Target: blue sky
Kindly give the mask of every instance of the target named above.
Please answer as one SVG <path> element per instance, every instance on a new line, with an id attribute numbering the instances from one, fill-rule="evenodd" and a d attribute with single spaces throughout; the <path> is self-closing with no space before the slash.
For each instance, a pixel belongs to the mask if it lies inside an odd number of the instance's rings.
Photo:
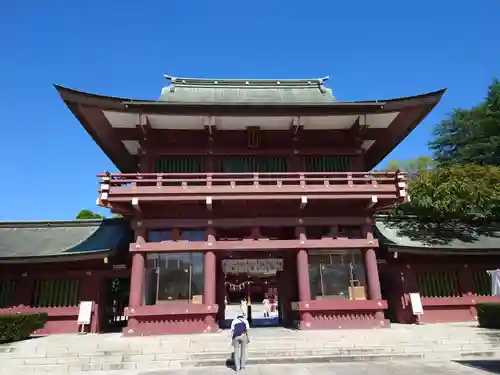
<path id="1" fill-rule="evenodd" d="M 0 220 L 71 219 L 82 208 L 96 209 L 96 173 L 114 168 L 61 101 L 52 85 L 56 84 L 100 94 L 156 99 L 166 82 L 162 75 L 233 78 L 302 78 L 330 76 L 329 84 L 338 100 L 381 99 L 413 95 L 443 88 L 449 88 L 441 103 L 425 121 L 388 158 L 403 159 L 428 153 L 427 145 L 433 126 L 455 107 L 471 107 L 482 99 L 492 78 L 500 75 L 500 4 L 499 0 L 465 1 L 325 1 L 266 0 L 239 1 L 215 0 L 87 1 L 18 0 L 3 2 L 0 13 L 0 104 L 3 156 L 0 161 L 3 176 L 0 182 Z"/>

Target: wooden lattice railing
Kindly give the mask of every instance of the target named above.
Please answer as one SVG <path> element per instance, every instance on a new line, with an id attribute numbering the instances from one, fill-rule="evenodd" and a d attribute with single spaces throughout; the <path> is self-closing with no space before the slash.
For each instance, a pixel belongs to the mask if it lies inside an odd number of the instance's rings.
<path id="1" fill-rule="evenodd" d="M 402 190 L 406 189 L 407 173 L 396 172 L 278 172 L 273 173 L 137 173 L 113 174 L 107 173 L 96 175 L 100 180 L 101 192 L 113 187 L 142 187 L 146 186 L 167 187 L 197 187 L 204 186 L 209 187 L 216 186 L 232 188 L 242 186 L 290 186 L 305 187 L 314 185 L 331 186 L 364 186 L 368 185 L 377 186 L 381 185 L 386 186 L 390 185 Z"/>

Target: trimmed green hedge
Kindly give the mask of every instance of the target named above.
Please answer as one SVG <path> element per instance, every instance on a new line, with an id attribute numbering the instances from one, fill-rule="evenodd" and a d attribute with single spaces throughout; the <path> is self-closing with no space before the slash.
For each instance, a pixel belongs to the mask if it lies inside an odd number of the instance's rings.
<path id="1" fill-rule="evenodd" d="M 489 302 L 487 303 L 477 303 L 477 311 L 479 326 L 485 328 L 500 329 L 500 302 Z"/>
<path id="2" fill-rule="evenodd" d="M 48 318 L 48 313 L 15 313 L 17 314 L 0 315 L 0 343 L 5 342 L 19 341 L 27 338 L 36 330 L 43 328 Z"/>

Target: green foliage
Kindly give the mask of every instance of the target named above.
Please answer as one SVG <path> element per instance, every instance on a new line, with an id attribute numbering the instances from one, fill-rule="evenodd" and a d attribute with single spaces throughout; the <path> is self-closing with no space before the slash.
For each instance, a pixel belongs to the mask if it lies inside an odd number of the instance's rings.
<path id="1" fill-rule="evenodd" d="M 500 303 L 496 302 L 491 302 L 489 303 L 478 303 L 477 306 L 478 322 L 480 327 L 485 328 L 500 329 Z"/>
<path id="2" fill-rule="evenodd" d="M 454 165 L 423 172 L 411 179 L 409 183 L 411 202 L 401 206 L 396 210 L 395 214 L 416 215 L 421 218 L 426 218 L 439 221 L 448 220 L 463 220 L 469 222 L 492 220 L 500 216 L 500 167 L 481 165 Z"/>
<path id="3" fill-rule="evenodd" d="M 0 343 L 16 341 L 22 340 L 27 338 L 36 330 L 43 328 L 48 318 L 48 313 L 17 313 L 19 314 L 0 315 Z"/>
<path id="4" fill-rule="evenodd" d="M 421 156 L 417 158 L 412 158 L 406 161 L 402 160 L 393 160 L 381 170 L 384 171 L 400 171 L 408 173 L 409 177 L 412 178 L 416 176 L 420 173 L 425 171 L 432 170 L 435 166 L 435 162 L 429 157 L 425 156 Z"/>
<path id="5" fill-rule="evenodd" d="M 448 166 L 456 164 L 477 164 L 500 165 L 500 83 L 499 79 L 494 79 L 488 90 L 487 96 L 482 103 L 470 109 L 457 109 L 437 126 L 434 132 L 434 140 L 430 143 L 430 147 L 434 152 L 434 157 L 439 166 Z"/>
<path id="6" fill-rule="evenodd" d="M 114 218 L 122 218 L 122 215 L 120 214 L 115 214 L 111 217 Z"/>
<path id="7" fill-rule="evenodd" d="M 76 217 L 76 220 L 80 220 L 99 219 L 104 219 L 104 216 L 101 215 L 93 212 L 89 210 L 84 209 L 79 212 Z"/>

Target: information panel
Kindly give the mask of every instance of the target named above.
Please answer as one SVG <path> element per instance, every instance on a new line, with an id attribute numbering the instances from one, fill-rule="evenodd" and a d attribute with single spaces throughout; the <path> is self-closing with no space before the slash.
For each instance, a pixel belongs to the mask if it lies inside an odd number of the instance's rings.
<path id="1" fill-rule="evenodd" d="M 79 305 L 78 320 L 78 324 L 81 325 L 86 325 L 91 323 L 91 317 L 93 301 L 81 301 Z"/>

